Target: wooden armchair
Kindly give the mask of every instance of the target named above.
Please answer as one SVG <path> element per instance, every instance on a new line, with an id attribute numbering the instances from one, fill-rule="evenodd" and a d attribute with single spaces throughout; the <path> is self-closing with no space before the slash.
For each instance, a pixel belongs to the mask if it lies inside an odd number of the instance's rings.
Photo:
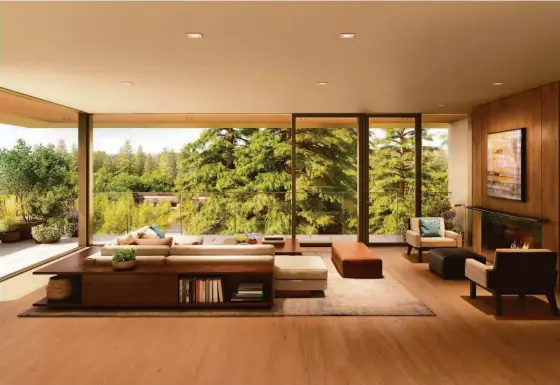
<path id="1" fill-rule="evenodd" d="M 409 229 L 406 234 L 406 242 L 408 246 L 407 254 L 410 255 L 412 248 L 418 249 L 418 262 L 422 262 L 422 252 L 435 248 L 447 248 L 462 247 L 462 235 L 452 231 L 446 230 L 444 220 L 443 218 L 424 218 L 427 219 L 440 219 L 440 229 L 441 237 L 421 237 L 420 224 L 420 218 L 409 218 Z"/>
<path id="2" fill-rule="evenodd" d="M 465 267 L 465 275 L 470 281 L 470 298 L 476 298 L 476 285 L 480 286 L 493 294 L 496 300 L 497 315 L 502 316 L 502 295 L 518 295 L 522 298 L 526 295 L 546 295 L 554 315 L 558 315 L 558 309 L 554 292 L 557 278 L 557 263 L 558 253 L 543 249 L 497 249 L 495 255 L 494 266 L 489 266 L 472 259 L 467 259 Z"/>

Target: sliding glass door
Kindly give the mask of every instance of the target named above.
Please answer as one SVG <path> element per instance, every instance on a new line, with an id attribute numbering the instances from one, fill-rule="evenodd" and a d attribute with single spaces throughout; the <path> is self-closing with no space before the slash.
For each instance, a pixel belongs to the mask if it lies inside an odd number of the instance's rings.
<path id="1" fill-rule="evenodd" d="M 327 244 L 337 240 L 356 240 L 358 224 L 357 189 L 357 164 L 358 118 L 340 115 L 326 115 L 324 116 L 298 116 L 294 117 L 295 147 L 295 234 L 302 244 L 318 245 Z"/>

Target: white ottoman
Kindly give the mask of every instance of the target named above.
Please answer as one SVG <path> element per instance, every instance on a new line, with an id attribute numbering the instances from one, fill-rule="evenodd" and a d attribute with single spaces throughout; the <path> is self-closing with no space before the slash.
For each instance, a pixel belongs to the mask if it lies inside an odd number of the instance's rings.
<path id="1" fill-rule="evenodd" d="M 301 255 L 297 256 L 285 255 L 276 255 L 274 258 L 275 290 L 280 291 L 321 291 L 327 288 L 328 271 L 321 257 L 317 256 L 309 256 Z"/>

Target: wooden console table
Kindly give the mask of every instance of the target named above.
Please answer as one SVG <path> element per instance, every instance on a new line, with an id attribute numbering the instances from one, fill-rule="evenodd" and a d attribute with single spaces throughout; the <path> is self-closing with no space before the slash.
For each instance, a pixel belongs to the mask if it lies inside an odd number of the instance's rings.
<path id="1" fill-rule="evenodd" d="M 134 270 L 124 271 L 116 271 L 110 266 L 88 265 L 84 264 L 84 258 L 97 252 L 99 248 L 92 247 L 81 251 L 36 271 L 32 274 L 45 275 L 56 275 L 72 280 L 73 294 L 67 301 L 52 301 L 44 298 L 35 303 L 34 306 L 60 307 L 158 307 L 181 308 L 268 308 L 273 307 L 273 265 L 228 264 L 172 265 L 138 265 Z M 220 278 L 222 282 L 224 302 L 214 303 L 179 303 L 179 278 Z M 241 282 L 259 282 L 263 284 L 263 301 L 247 302 L 230 302 L 231 297 Z"/>
<path id="2" fill-rule="evenodd" d="M 302 255 L 302 250 L 299 241 L 296 239 L 289 238 L 284 240 L 284 243 L 279 244 L 269 243 L 274 246 L 276 255 Z M 228 238 L 223 241 L 223 245 L 235 245 L 235 240 L 232 238 Z M 262 241 L 259 240 L 258 243 L 262 245 Z"/>

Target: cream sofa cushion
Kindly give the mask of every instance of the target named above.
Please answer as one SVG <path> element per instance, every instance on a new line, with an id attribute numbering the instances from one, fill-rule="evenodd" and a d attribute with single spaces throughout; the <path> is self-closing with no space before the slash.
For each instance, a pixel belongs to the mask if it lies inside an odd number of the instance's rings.
<path id="1" fill-rule="evenodd" d="M 248 255 L 274 255 L 275 250 L 273 245 L 206 245 L 202 246 L 198 245 L 175 245 L 170 248 L 170 255 L 178 255 L 187 256 L 191 255 L 198 256 L 233 256 L 237 255 L 241 256 Z"/>
<path id="2" fill-rule="evenodd" d="M 321 257 L 317 256 L 293 256 L 277 255 L 274 262 L 275 280 L 326 280 L 328 276 L 328 271 Z"/>
<path id="3" fill-rule="evenodd" d="M 273 265 L 274 261 L 274 256 L 270 255 L 241 255 L 171 255 L 166 258 L 166 263 L 172 265 L 187 264 L 191 265 L 202 264 L 262 264 Z"/>
<path id="4" fill-rule="evenodd" d="M 430 237 L 428 238 L 421 238 L 421 247 L 433 248 L 442 247 L 457 247 L 457 241 L 451 238 L 441 237 Z"/>
<path id="5" fill-rule="evenodd" d="M 101 249 L 101 255 L 106 256 L 113 256 L 114 252 L 120 249 L 130 249 L 132 248 L 136 249 L 136 256 L 169 256 L 169 247 L 161 245 L 109 245 L 105 246 Z"/>
<path id="6" fill-rule="evenodd" d="M 469 258 L 465 260 L 465 277 L 473 281 L 484 287 L 488 287 L 488 272 L 493 270 L 493 266 L 484 264 L 473 259 Z"/>
<path id="7" fill-rule="evenodd" d="M 195 235 L 174 235 L 173 237 L 174 241 L 174 245 L 202 245 L 204 241 L 204 237 L 203 236 Z"/>

